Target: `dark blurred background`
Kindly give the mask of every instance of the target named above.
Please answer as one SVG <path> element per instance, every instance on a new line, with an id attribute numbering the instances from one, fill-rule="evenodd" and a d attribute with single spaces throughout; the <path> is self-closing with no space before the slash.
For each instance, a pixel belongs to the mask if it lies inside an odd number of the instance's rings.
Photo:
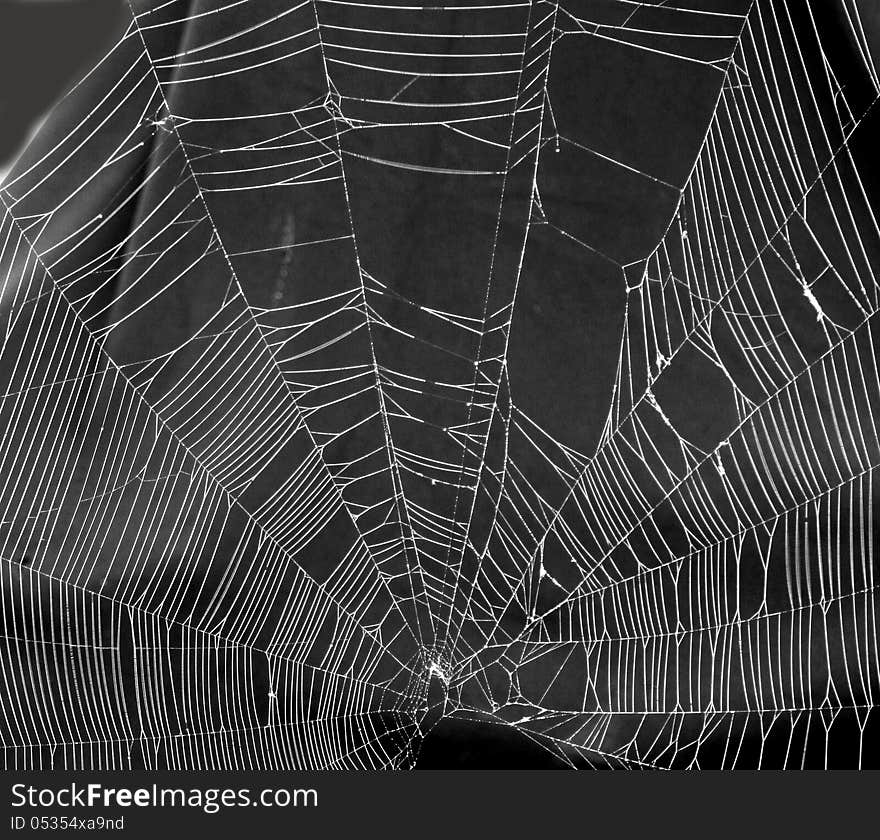
<path id="1" fill-rule="evenodd" d="M 51 106 L 101 58 L 124 29 L 129 10 L 125 0 L 0 0 L 0 179 Z"/>

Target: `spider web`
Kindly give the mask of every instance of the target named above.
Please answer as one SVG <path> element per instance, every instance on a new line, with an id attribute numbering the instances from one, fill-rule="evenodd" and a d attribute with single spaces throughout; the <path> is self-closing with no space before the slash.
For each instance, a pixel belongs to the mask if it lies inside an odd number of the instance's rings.
<path id="1" fill-rule="evenodd" d="M 878 664 L 874 571 L 874 472 L 880 449 L 874 415 L 880 401 L 873 318 L 878 308 L 878 230 L 859 136 L 871 119 L 880 85 L 856 2 L 839 0 L 834 11 L 854 62 L 843 64 L 814 3 L 491 2 L 434 7 L 335 0 L 142 1 L 118 45 L 58 108 L 63 132 L 31 147 L 0 189 L 1 369 L 2 743 L 7 768 L 411 768 L 424 738 L 443 716 L 514 728 L 571 767 L 861 766 L 869 754 Z M 551 323 L 576 304 L 551 298 L 554 253 L 585 282 L 608 271 L 621 304 L 607 398 L 576 410 L 605 418 L 595 437 L 559 432 L 517 367 L 528 330 L 521 301 L 545 294 Z M 673 74 L 711 92 L 686 172 L 660 165 L 658 156 L 579 130 L 556 67 L 574 62 L 585 83 L 614 87 L 603 54 L 618 68 Z M 586 206 L 558 198 L 572 171 L 599 172 L 603 190 L 622 183 L 663 222 L 656 236 L 625 215 L 585 225 Z M 567 355 L 571 371 L 598 363 L 585 325 Z"/>

